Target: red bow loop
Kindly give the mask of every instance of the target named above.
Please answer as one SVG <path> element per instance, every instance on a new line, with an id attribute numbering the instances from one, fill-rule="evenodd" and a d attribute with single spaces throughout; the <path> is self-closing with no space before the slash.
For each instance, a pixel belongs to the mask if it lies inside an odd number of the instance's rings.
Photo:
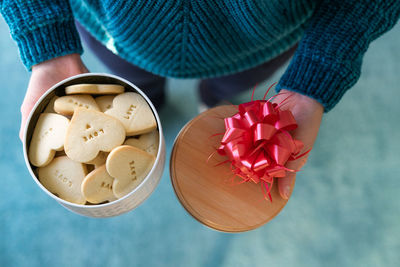
<path id="1" fill-rule="evenodd" d="M 285 177 L 287 171 L 294 171 L 283 167 L 288 160 L 293 160 L 304 155 L 309 152 L 298 155 L 304 146 L 302 142 L 293 138 L 289 132 L 297 128 L 297 124 L 293 115 L 290 110 L 281 110 L 279 105 L 266 101 L 255 100 L 250 102 L 244 103 L 239 105 L 239 112 L 232 116 L 224 119 L 225 125 L 225 133 L 221 141 L 221 144 L 217 151 L 220 155 L 226 155 L 231 163 L 233 173 L 242 178 L 244 182 L 252 181 L 256 183 L 262 182 L 264 193 L 270 197 L 270 192 L 274 178 L 278 178 Z"/>
<path id="2" fill-rule="evenodd" d="M 285 110 L 279 112 L 279 119 L 276 121 L 275 126 L 278 130 L 285 130 L 289 131 L 293 130 L 297 128 L 297 124 L 293 116 L 291 111 L 287 110 Z"/>
<path id="3" fill-rule="evenodd" d="M 265 123 L 258 123 L 255 128 L 253 132 L 254 132 L 254 142 L 265 140 L 267 141 L 271 139 L 274 134 L 276 133 L 277 129 L 273 126 L 269 124 Z"/>

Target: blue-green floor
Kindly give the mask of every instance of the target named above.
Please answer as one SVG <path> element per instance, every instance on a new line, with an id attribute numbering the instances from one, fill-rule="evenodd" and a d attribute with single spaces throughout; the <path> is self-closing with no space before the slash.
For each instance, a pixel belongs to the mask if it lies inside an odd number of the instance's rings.
<path id="1" fill-rule="evenodd" d="M 42 192 L 33 181 L 25 167 L 18 131 L 20 121 L 19 108 L 30 76 L 20 62 L 15 44 L 10 38 L 6 24 L 0 20 L 0 78 L 3 95 L 0 99 L 1 126 L 0 131 L 0 170 L 2 174 L 0 186 L 0 266 L 175 266 L 386 266 L 400 266 L 400 116 L 400 25 L 372 44 L 365 57 L 360 80 L 345 96 L 338 106 L 324 117 L 319 136 L 306 167 L 299 173 L 294 193 L 285 209 L 270 223 L 254 231 L 238 234 L 219 233 L 203 226 L 186 213 L 176 198 L 170 182 L 167 163 L 161 183 L 151 197 L 137 209 L 119 217 L 106 219 L 92 219 L 79 216 L 68 211 Z M 181 127 L 197 113 L 196 81 L 186 80 L 170 80 L 168 86 L 169 99 L 167 105 L 160 114 L 165 132 L 168 157 L 174 139 Z M 87 65 L 93 72 L 107 71 L 86 51 L 84 58 Z M 239 101 L 246 101 L 251 97 L 249 92 L 235 99 Z M 261 84 L 257 90 L 257 96 L 262 96 L 266 86 Z M 278 80 L 282 70 L 265 84 Z"/>

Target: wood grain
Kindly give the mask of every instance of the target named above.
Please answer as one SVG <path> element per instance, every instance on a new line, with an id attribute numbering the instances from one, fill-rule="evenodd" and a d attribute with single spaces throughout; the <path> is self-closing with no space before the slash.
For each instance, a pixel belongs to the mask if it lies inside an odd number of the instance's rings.
<path id="1" fill-rule="evenodd" d="M 171 155 L 170 166 L 171 180 L 176 194 L 185 209 L 196 219 L 207 226 L 220 231 L 229 232 L 242 232 L 257 228 L 266 223 L 276 216 L 286 204 L 287 200 L 282 199 L 279 195 L 276 182 L 272 190 L 272 203 L 265 200 L 259 184 L 250 183 L 236 184 L 242 180 L 232 175 L 229 164 L 217 166 L 215 165 L 227 159 L 216 154 L 207 162 L 208 158 L 218 146 L 222 136 L 210 137 L 214 134 L 221 133 L 225 131 L 223 118 L 233 115 L 237 112 L 234 106 L 220 106 L 202 113 L 187 124 L 178 135 Z M 235 184 L 231 184 L 234 177 Z"/>

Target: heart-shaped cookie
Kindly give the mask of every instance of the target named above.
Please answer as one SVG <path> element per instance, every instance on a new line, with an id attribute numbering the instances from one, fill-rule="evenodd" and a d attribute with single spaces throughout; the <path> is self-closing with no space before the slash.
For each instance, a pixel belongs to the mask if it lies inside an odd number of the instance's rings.
<path id="1" fill-rule="evenodd" d="M 67 130 L 69 124 L 69 120 L 63 116 L 53 113 L 41 113 L 35 127 L 31 140 L 28 154 L 29 160 L 33 165 L 38 167 L 42 167 L 50 163 L 54 156 L 56 151 L 61 151 L 64 146 L 64 142 Z"/>
<path id="2" fill-rule="evenodd" d="M 59 98 L 56 94 L 55 96 L 53 96 L 47 105 L 44 111 L 42 112 L 45 113 L 56 113 L 54 109 L 54 105 L 55 101 Z"/>
<path id="3" fill-rule="evenodd" d="M 86 176 L 81 186 L 82 193 L 88 202 L 95 204 L 101 203 L 107 201 L 112 201 L 116 199 L 113 193 L 112 187 L 113 187 L 114 178 L 110 176 L 106 170 L 106 166 L 102 165 L 91 172 Z"/>
<path id="4" fill-rule="evenodd" d="M 88 162 L 94 159 L 100 151 L 109 152 L 114 148 L 122 144 L 125 138 L 125 130 L 122 124 L 116 119 L 101 112 L 79 108 L 75 110 L 75 111 L 67 131 L 64 148 L 68 157 L 75 161 L 82 162 Z"/>
<path id="5" fill-rule="evenodd" d="M 75 109 L 80 107 L 92 110 L 100 111 L 99 107 L 98 107 L 96 102 L 92 96 L 88 95 L 71 95 L 67 96 L 62 96 L 55 100 L 54 105 L 54 110 L 58 113 L 64 115 L 69 116 L 73 114 Z"/>
<path id="6" fill-rule="evenodd" d="M 78 84 L 74 85 L 68 86 L 64 89 L 67 95 L 74 94 L 116 94 L 123 93 L 124 91 L 124 87 L 120 85 L 112 84 Z"/>
<path id="7" fill-rule="evenodd" d="M 128 92 L 116 96 L 113 101 L 113 107 L 104 113 L 116 118 L 121 121 L 125 128 L 127 136 L 138 135 L 144 133 L 149 132 L 157 128 L 155 117 L 150 107 L 142 96 L 137 93 Z"/>
<path id="8" fill-rule="evenodd" d="M 81 192 L 81 185 L 87 173 L 86 168 L 83 164 L 73 161 L 66 156 L 56 158 L 49 164 L 47 166 L 38 168 L 38 176 L 40 181 L 46 189 L 53 193 L 57 195 L 61 198 L 67 201 L 78 204 L 83 204 L 87 201 Z"/>
<path id="9" fill-rule="evenodd" d="M 148 153 L 135 147 L 124 145 L 112 150 L 107 158 L 106 165 L 107 172 L 113 177 L 114 177 L 113 190 L 114 195 L 118 198 L 123 197 L 137 187 L 145 178 L 151 169 L 155 161 L 155 157 Z"/>
<path id="10" fill-rule="evenodd" d="M 95 98 L 95 100 L 98 106 L 102 112 L 104 112 L 112 108 L 113 100 L 115 96 L 113 95 L 106 95 L 104 96 L 100 96 Z"/>
<path id="11" fill-rule="evenodd" d="M 94 165 L 96 169 L 97 168 L 100 167 L 100 166 L 105 164 L 106 162 L 107 157 L 109 153 L 107 152 L 102 152 L 102 151 L 98 153 L 98 155 L 92 160 L 84 163 L 91 165 Z"/>
<path id="12" fill-rule="evenodd" d="M 156 156 L 158 151 L 159 143 L 159 135 L 158 130 L 153 130 L 152 132 L 141 135 L 137 138 L 133 137 L 125 140 L 124 145 L 128 145 L 136 147 L 144 151 L 149 153 L 154 156 Z"/>

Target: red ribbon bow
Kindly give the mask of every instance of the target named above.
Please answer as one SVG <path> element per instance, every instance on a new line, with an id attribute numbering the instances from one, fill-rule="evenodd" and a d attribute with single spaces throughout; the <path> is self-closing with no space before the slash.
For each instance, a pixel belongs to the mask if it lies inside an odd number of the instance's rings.
<path id="1" fill-rule="evenodd" d="M 308 152 L 298 155 L 303 147 L 303 143 L 293 138 L 289 132 L 297 128 L 297 124 L 290 110 L 281 110 L 278 104 L 263 100 L 256 100 L 246 103 L 240 104 L 238 108 L 239 112 L 232 116 L 224 119 L 226 131 L 221 141 L 221 144 L 217 151 L 220 155 L 228 157 L 231 163 L 233 173 L 242 178 L 244 182 L 252 181 L 257 184 L 261 181 L 261 185 L 265 198 L 268 194 L 270 200 L 272 201 L 270 192 L 273 184 L 274 177 L 278 178 L 285 177 L 287 171 L 295 172 L 297 170 L 292 170 L 285 167 L 286 162 L 303 156 Z"/>

